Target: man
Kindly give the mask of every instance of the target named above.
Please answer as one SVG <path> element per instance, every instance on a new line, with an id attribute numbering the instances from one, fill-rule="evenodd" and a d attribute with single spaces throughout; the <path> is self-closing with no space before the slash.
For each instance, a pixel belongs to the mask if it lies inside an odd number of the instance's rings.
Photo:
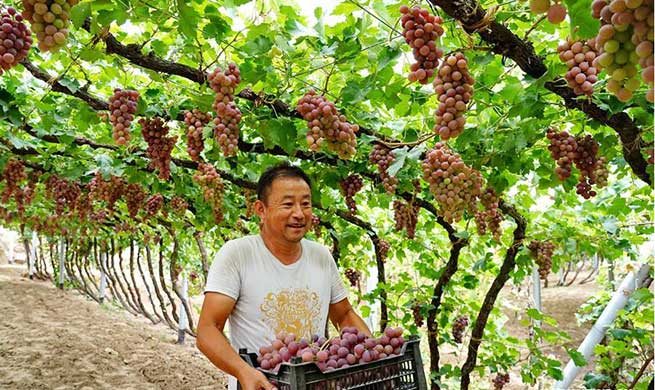
<path id="1" fill-rule="evenodd" d="M 253 352 L 270 343 L 278 332 L 287 332 L 303 337 L 324 333 L 328 317 L 338 329 L 353 326 L 370 335 L 370 331 L 362 319 L 353 309 L 347 298 L 347 292 L 328 249 L 321 245 L 303 238 L 312 225 L 311 180 L 301 169 L 285 163 L 268 169 L 258 181 L 255 211 L 261 220 L 260 234 L 241 238 L 226 243 L 218 252 L 211 266 L 205 290 L 205 297 L 198 325 L 197 346 L 218 368 L 231 375 L 229 390 L 236 390 L 236 377 L 244 390 L 269 390 L 274 388 L 259 371 L 251 367 L 238 356 L 236 350 L 243 347 Z M 231 346 L 222 332 L 228 316 L 230 320 Z"/>

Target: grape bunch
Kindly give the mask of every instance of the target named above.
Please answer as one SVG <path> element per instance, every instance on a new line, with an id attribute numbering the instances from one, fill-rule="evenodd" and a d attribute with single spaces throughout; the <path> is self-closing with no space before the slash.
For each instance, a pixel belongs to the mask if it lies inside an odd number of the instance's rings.
<path id="1" fill-rule="evenodd" d="M 147 217 L 152 217 L 156 216 L 159 211 L 162 207 L 164 203 L 164 197 L 160 194 L 153 194 L 147 198 L 144 209 Z"/>
<path id="2" fill-rule="evenodd" d="M 559 53 L 559 59 L 567 65 L 568 70 L 565 76 L 569 86 L 571 87 L 576 95 L 580 95 L 585 94 L 589 96 L 593 95 L 593 86 L 598 80 L 598 75 L 599 70 L 594 65 L 594 61 L 597 56 L 597 52 L 595 39 L 584 41 L 579 40 L 573 41 L 570 37 L 567 40 L 559 44 L 557 49 Z"/>
<path id="3" fill-rule="evenodd" d="M 177 140 L 177 136 L 171 137 L 167 137 L 169 129 L 161 118 L 156 117 L 152 119 L 141 119 L 139 122 L 142 128 L 142 135 L 148 146 L 146 152 L 147 157 L 151 159 L 148 167 L 152 169 L 157 169 L 159 172 L 158 178 L 165 180 L 170 179 L 170 168 L 171 154 L 174 146 Z"/>
<path id="4" fill-rule="evenodd" d="M 322 234 L 320 224 L 320 219 L 317 215 L 313 214 L 312 215 L 311 220 L 311 224 L 313 231 L 317 238 L 320 238 Z"/>
<path id="5" fill-rule="evenodd" d="M 535 261 L 538 267 L 538 271 L 541 279 L 546 280 L 549 273 L 550 273 L 552 266 L 552 257 L 555 247 L 553 243 L 549 241 L 542 241 L 532 240 L 528 245 L 531 255 Z"/>
<path id="6" fill-rule="evenodd" d="M 188 203 L 181 197 L 177 195 L 174 195 L 171 199 L 169 204 L 174 213 L 180 216 L 183 216 L 188 208 Z"/>
<path id="7" fill-rule="evenodd" d="M 93 212 L 93 206 L 91 198 L 89 192 L 83 191 L 78 198 L 76 206 L 77 218 L 81 221 L 86 221 Z"/>
<path id="8" fill-rule="evenodd" d="M 41 51 L 58 51 L 65 43 L 69 33 L 68 29 L 70 22 L 70 11 L 72 7 L 78 4 L 79 0 L 22 0 L 24 8 L 23 17 L 30 21 L 32 33 L 35 33 L 38 40 L 38 46 Z"/>
<path id="9" fill-rule="evenodd" d="M 475 215 L 475 220 L 478 232 L 481 235 L 486 234 L 488 230 L 491 232 L 495 241 L 499 242 L 502 234 L 502 228 L 499 224 L 503 221 L 503 216 L 499 206 L 500 199 L 492 188 L 488 188 L 480 195 L 480 202 L 484 208 L 484 210 L 477 211 Z"/>
<path id="10" fill-rule="evenodd" d="M 210 164 L 204 164 L 202 163 L 198 165 L 198 172 L 193 176 L 193 180 L 201 187 L 204 199 L 209 205 L 213 212 L 215 223 L 219 223 L 224 219 L 223 209 L 224 185 L 220 176 L 214 167 Z"/>
<path id="11" fill-rule="evenodd" d="M 446 140 L 459 136 L 463 130 L 467 119 L 463 115 L 467 109 L 467 105 L 472 97 L 474 80 L 469 74 L 466 57 L 462 53 L 458 52 L 445 58 L 438 71 L 438 74 L 433 83 L 434 89 L 439 101 L 439 104 L 435 113 L 435 121 L 434 132 L 439 134 L 441 140 Z"/>
<path id="12" fill-rule="evenodd" d="M 395 160 L 395 154 L 391 149 L 379 144 L 375 144 L 369 155 L 369 162 L 377 165 L 378 171 L 384 187 L 387 193 L 391 194 L 395 193 L 399 181 L 394 177 L 390 175 L 387 171 L 390 166 Z"/>
<path id="13" fill-rule="evenodd" d="M 469 326 L 469 321 L 468 317 L 464 316 L 458 316 L 452 325 L 451 333 L 454 341 L 458 344 L 461 344 L 463 340 L 463 336 L 465 329 Z"/>
<path id="14" fill-rule="evenodd" d="M 315 152 L 321 151 L 325 144 L 330 151 L 336 153 L 341 159 L 350 159 L 356 154 L 356 134 L 359 130 L 359 126 L 348 122 L 346 117 L 339 113 L 334 103 L 329 101 L 323 96 L 317 95 L 315 91 L 310 90 L 298 101 L 296 109 L 307 122 L 308 130 L 306 137 L 309 149 Z"/>
<path id="15" fill-rule="evenodd" d="M 346 277 L 349 281 L 352 287 L 356 287 L 361 278 L 361 273 L 358 271 L 351 268 L 347 268 L 344 273 Z"/>
<path id="16" fill-rule="evenodd" d="M 254 190 L 250 189 L 244 189 L 243 194 L 244 194 L 246 210 L 245 215 L 248 218 L 252 217 L 255 213 L 255 204 L 257 197 L 256 193 Z"/>
<path id="17" fill-rule="evenodd" d="M 416 225 L 418 221 L 418 214 L 421 206 L 409 202 L 405 203 L 399 200 L 395 200 L 393 203 L 395 226 L 396 231 L 406 230 L 408 239 L 414 239 L 416 230 Z"/>
<path id="18" fill-rule="evenodd" d="M 51 175 L 45 183 L 46 191 L 46 197 L 55 202 L 55 212 L 58 216 L 62 215 L 67 207 L 72 213 L 76 206 L 77 200 L 81 193 L 81 190 L 79 185 L 73 181 L 58 177 L 57 175 Z"/>
<path id="19" fill-rule="evenodd" d="M 106 202 L 109 211 L 112 212 L 116 201 L 123 195 L 125 188 L 125 181 L 120 177 L 112 175 L 108 181 L 105 181 L 100 172 L 96 172 L 94 178 L 89 182 L 88 187 L 90 198 L 93 200 Z"/>
<path id="20" fill-rule="evenodd" d="M 130 218 L 134 219 L 138 214 L 140 210 L 143 206 L 146 198 L 146 193 L 142 186 L 138 183 L 132 183 L 127 185 L 124 195 L 126 204 Z"/>
<path id="21" fill-rule="evenodd" d="M 109 105 L 111 113 L 109 117 L 110 122 L 113 128 L 112 136 L 118 145 L 126 145 L 130 138 L 130 126 L 135 114 L 137 110 L 137 102 L 139 95 L 138 91 L 115 89 L 113 94 L 109 99 Z"/>
<path id="22" fill-rule="evenodd" d="M 607 84 L 607 89 L 621 101 L 626 102 L 632 99 L 633 94 L 640 86 L 638 66 L 642 68 L 641 75 L 642 79 L 648 86 L 646 97 L 650 102 L 654 102 L 653 87 L 654 68 L 653 49 L 653 0 L 594 0 L 592 4 L 592 16 L 601 20 L 601 25 L 596 38 L 597 45 L 601 53 L 595 65 L 602 67 L 610 78 Z"/>
<path id="23" fill-rule="evenodd" d="M 419 328 L 423 326 L 424 322 L 424 317 L 422 313 L 422 306 L 417 300 L 412 306 L 412 313 L 415 325 Z"/>
<path id="24" fill-rule="evenodd" d="M 436 47 L 436 41 L 444 32 L 442 25 L 443 19 L 439 16 L 429 15 L 429 11 L 418 6 L 409 7 L 405 5 L 400 7 L 401 18 L 402 32 L 407 44 L 413 49 L 413 55 L 416 62 L 411 64 L 408 79 L 411 83 L 417 81 L 422 84 L 427 84 L 434 74 L 434 69 L 439 65 L 439 59 L 443 56 L 443 51 Z"/>
<path id="25" fill-rule="evenodd" d="M 497 373 L 493 380 L 494 390 L 502 390 L 506 384 L 510 383 L 510 377 L 508 373 L 503 374 L 499 373 Z"/>
<path id="26" fill-rule="evenodd" d="M 550 128 L 547 131 L 547 137 L 550 141 L 549 149 L 551 156 L 556 162 L 558 166 L 555 171 L 560 180 L 565 180 L 570 177 L 574 160 L 577 158 L 577 150 L 578 146 L 574 137 L 564 131 L 558 133 L 554 129 Z"/>
<path id="27" fill-rule="evenodd" d="M 31 177 L 27 184 L 23 190 L 23 199 L 25 204 L 30 205 L 33 201 L 36 194 L 36 190 L 37 180 L 36 178 Z"/>
<path id="28" fill-rule="evenodd" d="M 432 150 L 428 151 L 422 165 L 424 179 L 429 182 L 431 191 L 439 205 L 439 214 L 449 223 L 460 221 L 466 209 L 472 216 L 477 209 L 477 202 L 482 192 L 482 184 L 483 180 L 480 172 L 466 165 L 459 155 L 448 148 L 444 142 L 438 142 Z"/>
<path id="29" fill-rule="evenodd" d="M 17 12 L 14 8 L 10 7 L 1 11 L 0 34 L 0 75 L 5 71 L 10 69 L 15 66 L 27 57 L 32 44 L 32 38 L 31 33 L 23 21 L 23 16 Z"/>
<path id="30" fill-rule="evenodd" d="M 386 260 L 388 253 L 390 249 L 390 244 L 387 240 L 379 239 L 379 249 L 380 255 L 383 261 Z"/>
<path id="31" fill-rule="evenodd" d="M 361 190 L 363 186 L 363 179 L 358 175 L 354 174 L 349 176 L 345 179 L 340 181 L 340 186 L 343 194 L 346 200 L 347 207 L 353 215 L 357 213 L 357 208 L 356 203 L 354 199 L 355 194 Z"/>
<path id="32" fill-rule="evenodd" d="M 230 63 L 226 69 L 224 70 L 219 67 L 208 75 L 210 86 L 216 94 L 213 106 L 216 116 L 214 120 L 214 137 L 219 144 L 225 157 L 235 156 L 238 149 L 239 125 L 242 115 L 240 111 L 233 102 L 235 90 L 237 86 L 241 81 L 239 68 L 234 63 Z"/>
<path id="33" fill-rule="evenodd" d="M 558 24 L 565 20 L 567 14 L 567 10 L 562 3 L 558 0 L 550 1 L 552 0 L 530 0 L 529 6 L 532 13 L 535 14 L 540 14 L 547 13 L 547 18 L 550 23 L 554 24 Z"/>
<path id="34" fill-rule="evenodd" d="M 23 197 L 22 189 L 20 187 L 21 182 L 27 179 L 27 174 L 25 171 L 24 165 L 20 159 L 10 158 L 4 166 L 0 180 L 5 180 L 5 188 L 2 193 L 1 197 L 2 203 L 6 204 L 13 195 L 17 202 L 18 203 L 22 203 Z M 18 202 L 20 198 L 21 202 Z"/>
<path id="35" fill-rule="evenodd" d="M 310 340 L 304 338 L 298 338 L 295 334 L 280 333 L 270 345 L 260 347 L 257 359 L 260 369 L 278 372 L 281 363 L 290 361 L 292 357 L 300 357 L 303 362 L 314 362 L 322 372 L 328 372 L 340 368 L 344 368 L 359 364 L 363 364 L 391 357 L 400 355 L 405 341 L 402 335 L 404 329 L 398 328 L 386 328 L 383 334 L 378 338 L 367 337 L 367 335 L 353 327 L 346 327 L 341 332 L 340 336 L 329 339 L 314 334 Z M 365 381 L 371 378 L 360 378 Z"/>
<path id="36" fill-rule="evenodd" d="M 187 151 L 192 161 L 198 161 L 200 158 L 200 153 L 204 150 L 203 133 L 203 128 L 210 122 L 211 118 L 210 113 L 205 113 L 197 109 L 193 109 L 192 111 L 186 111 L 184 115 L 184 120 L 187 127 Z"/>
<path id="37" fill-rule="evenodd" d="M 596 195 L 596 191 L 591 190 L 591 185 L 595 184 L 600 188 L 604 187 L 607 183 L 608 172 L 606 166 L 606 159 L 603 157 L 598 158 L 598 145 L 591 135 L 587 135 L 583 137 L 576 138 L 577 147 L 576 156 L 574 160 L 576 167 L 580 172 L 579 181 L 576 192 L 580 195 L 587 199 Z"/>

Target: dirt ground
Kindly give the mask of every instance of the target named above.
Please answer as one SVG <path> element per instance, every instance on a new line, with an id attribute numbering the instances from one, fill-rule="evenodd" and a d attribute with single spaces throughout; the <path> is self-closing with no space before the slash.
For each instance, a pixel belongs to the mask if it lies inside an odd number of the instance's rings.
<path id="1" fill-rule="evenodd" d="M 185 346 L 176 345 L 176 336 L 170 329 L 150 324 L 121 310 L 106 305 L 100 306 L 75 291 L 60 291 L 49 282 L 32 281 L 24 277 L 25 266 L 0 265 L 0 372 L 0 389 L 7 389 L 226 389 L 226 378 L 196 349 L 193 338 L 188 338 Z"/>

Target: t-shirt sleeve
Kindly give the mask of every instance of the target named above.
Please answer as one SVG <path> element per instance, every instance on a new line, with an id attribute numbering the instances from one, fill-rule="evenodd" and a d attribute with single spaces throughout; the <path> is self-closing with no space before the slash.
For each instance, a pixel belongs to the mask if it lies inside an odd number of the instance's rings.
<path id="1" fill-rule="evenodd" d="M 330 264 L 331 286 L 331 291 L 330 304 L 336 303 L 348 297 L 348 292 L 344 285 L 343 281 L 337 269 L 336 264 L 333 258 L 329 252 L 326 247 L 326 256 L 328 259 Z"/>
<path id="2" fill-rule="evenodd" d="M 210 267 L 205 288 L 205 292 L 217 292 L 228 296 L 238 301 L 241 283 L 241 279 L 238 264 L 241 257 L 237 248 L 229 241 L 218 251 Z"/>

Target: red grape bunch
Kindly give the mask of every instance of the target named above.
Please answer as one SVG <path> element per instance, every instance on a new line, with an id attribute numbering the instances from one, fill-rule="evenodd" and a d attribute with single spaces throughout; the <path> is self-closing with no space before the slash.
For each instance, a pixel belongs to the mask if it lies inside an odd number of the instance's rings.
<path id="1" fill-rule="evenodd" d="M 493 380 L 494 390 L 502 390 L 506 384 L 510 383 L 510 377 L 508 373 L 503 374 L 499 373 L 497 373 Z"/>
<path id="2" fill-rule="evenodd" d="M 549 241 L 542 241 L 532 240 L 528 245 L 531 255 L 535 261 L 538 267 L 538 272 L 542 280 L 546 280 L 549 273 L 550 273 L 552 266 L 552 258 L 555 247 L 553 243 Z"/>
<path id="3" fill-rule="evenodd" d="M 180 215 L 178 216 L 183 216 L 188 208 L 188 203 L 181 197 L 177 195 L 174 195 L 171 199 L 169 205 L 175 214 Z"/>
<path id="4" fill-rule="evenodd" d="M 143 206 L 146 198 L 146 193 L 142 186 L 138 183 L 132 183 L 127 185 L 124 195 L 126 204 L 130 218 L 135 219 L 139 212 Z"/>
<path id="5" fill-rule="evenodd" d="M 482 192 L 482 176 L 478 171 L 466 165 L 459 155 L 448 148 L 444 142 L 438 142 L 432 150 L 428 151 L 422 165 L 424 179 L 429 182 L 431 191 L 439 205 L 439 214 L 449 223 L 456 222 L 462 219 L 465 210 L 473 215 L 477 209 L 477 201 Z"/>
<path id="6" fill-rule="evenodd" d="M 323 235 L 322 234 L 320 223 L 320 219 L 316 214 L 312 214 L 311 221 L 311 226 L 316 237 L 319 238 Z"/>
<path id="7" fill-rule="evenodd" d="M 67 207 L 72 213 L 76 206 L 78 197 L 80 196 L 81 192 L 80 185 L 72 181 L 59 177 L 56 175 L 51 175 L 45 183 L 47 197 L 55 202 L 55 212 L 58 216 L 62 215 Z"/>
<path id="8" fill-rule="evenodd" d="M 14 8 L 9 7 L 6 9 L 2 10 L 0 16 L 2 19 L 0 23 L 0 75 L 5 71 L 15 66 L 20 62 L 27 57 L 32 44 L 32 40 L 31 33 L 23 21 L 23 16 L 17 12 Z"/>
<path id="9" fill-rule="evenodd" d="M 217 68 L 207 76 L 211 87 L 216 94 L 213 106 L 216 116 L 214 120 L 214 137 L 219 144 L 225 157 L 234 156 L 238 149 L 239 125 L 242 115 L 240 111 L 233 102 L 235 90 L 237 86 L 241 81 L 239 68 L 234 63 L 230 63 L 226 69 Z"/>
<path id="10" fill-rule="evenodd" d="M 537 14 L 547 13 L 547 18 L 550 23 L 554 24 L 558 24 L 565 20 L 567 14 L 567 10 L 561 2 L 560 0 L 530 0 L 529 6 L 532 13 Z"/>
<path id="11" fill-rule="evenodd" d="M 138 122 L 142 127 L 142 135 L 148 146 L 146 151 L 147 157 L 151 159 L 149 164 L 149 168 L 159 170 L 159 179 L 168 180 L 170 177 L 170 168 L 171 154 L 174 146 L 177 140 L 177 136 L 171 137 L 167 137 L 169 129 L 161 118 L 157 117 L 151 119 L 142 119 Z"/>
<path id="12" fill-rule="evenodd" d="M 547 131 L 547 137 L 550 141 L 550 144 L 548 148 L 551 153 L 551 157 L 555 160 L 558 166 L 555 171 L 560 180 L 565 180 L 570 177 L 574 160 L 577 158 L 577 152 L 578 146 L 574 137 L 564 131 L 557 133 L 554 129 L 550 128 Z"/>
<path id="13" fill-rule="evenodd" d="M 185 123 L 187 127 L 187 151 L 192 161 L 199 161 L 200 155 L 204 148 L 203 133 L 203 128 L 210 122 L 211 118 L 210 113 L 205 113 L 197 109 L 193 109 L 192 111 L 186 111 L 184 115 Z"/>
<path id="14" fill-rule="evenodd" d="M 480 202 L 485 209 L 475 213 L 475 220 L 479 234 L 482 235 L 486 234 L 488 230 L 491 232 L 495 241 L 499 242 L 502 234 L 502 228 L 500 225 L 503 219 L 502 213 L 499 207 L 499 203 L 500 199 L 492 188 L 487 188 L 480 197 Z"/>
<path id="15" fill-rule="evenodd" d="M 383 261 L 386 260 L 388 253 L 390 249 L 390 244 L 387 240 L 379 239 L 379 247 L 380 255 Z"/>
<path id="16" fill-rule="evenodd" d="M 352 287 L 356 287 L 358 284 L 361 278 L 361 274 L 360 272 L 356 270 L 351 268 L 347 268 L 344 273 L 349 282 Z"/>
<path id="17" fill-rule="evenodd" d="M 574 41 L 569 37 L 567 41 L 560 43 L 557 48 L 560 60 L 566 64 L 569 69 L 565 76 L 569 86 L 571 87 L 576 95 L 580 95 L 585 94 L 591 96 L 593 93 L 593 86 L 598 80 L 597 75 L 599 71 L 594 65 L 594 61 L 597 56 L 597 50 L 595 44 L 595 38 L 588 41 Z"/>
<path id="18" fill-rule="evenodd" d="M 430 15 L 428 9 L 423 9 L 418 6 L 409 7 L 404 5 L 399 8 L 402 15 L 401 22 L 403 29 L 402 33 L 406 41 L 413 50 L 413 55 L 416 62 L 411 64 L 408 79 L 411 83 L 417 81 L 422 84 L 427 84 L 434 74 L 434 69 L 439 65 L 439 59 L 443 56 L 443 51 L 436 47 L 436 41 L 444 32 L 442 25 L 443 19 L 439 16 Z"/>
<path id="19" fill-rule="evenodd" d="M 219 223 L 224 219 L 223 209 L 224 185 L 220 176 L 214 167 L 210 164 L 204 164 L 202 163 L 198 165 L 198 172 L 193 176 L 193 180 L 202 188 L 204 200 L 208 203 L 213 212 L 215 222 Z"/>
<path id="20" fill-rule="evenodd" d="M 420 208 L 418 204 L 409 203 L 405 203 L 399 200 L 395 200 L 393 203 L 395 226 L 396 231 L 406 230 L 408 239 L 414 239 L 416 230 L 416 225 L 418 221 L 418 215 Z"/>
<path id="21" fill-rule="evenodd" d="M 95 177 L 91 180 L 87 186 L 89 191 L 89 195 L 92 200 L 107 202 L 108 211 L 112 212 L 116 201 L 123 195 L 125 188 L 125 181 L 120 177 L 112 175 L 108 181 L 105 181 L 100 172 L 96 172 Z"/>
<path id="22" fill-rule="evenodd" d="M 598 145 L 591 135 L 587 135 L 584 137 L 577 137 L 576 140 L 578 146 L 575 161 L 576 168 L 580 171 L 579 182 L 577 186 L 577 193 L 587 199 L 596 195 L 596 191 L 591 190 L 591 185 L 595 184 L 600 188 L 604 187 L 607 183 L 608 172 L 606 166 L 606 160 L 604 157 L 598 158 Z"/>
<path id="23" fill-rule="evenodd" d="M 334 103 L 329 101 L 323 96 L 317 95 L 315 91 L 310 90 L 298 101 L 296 109 L 307 122 L 309 130 L 306 137 L 309 149 L 315 152 L 321 151 L 324 145 L 331 151 L 335 153 L 342 159 L 350 159 L 356 154 L 356 134 L 359 130 L 359 126 L 349 123 L 344 115 L 340 115 Z"/>
<path id="24" fill-rule="evenodd" d="M 404 329 L 398 328 L 387 328 L 379 338 L 368 337 L 362 332 L 353 327 L 347 327 L 342 330 L 340 336 L 329 339 L 314 334 L 310 340 L 303 337 L 299 339 L 295 334 L 279 333 L 271 345 L 260 347 L 257 359 L 260 369 L 278 372 L 281 363 L 290 361 L 292 357 L 300 357 L 303 362 L 314 362 L 322 372 L 326 372 L 379 360 L 386 358 L 400 355 L 403 346 L 405 341 L 402 335 Z M 363 383 L 372 378 L 361 378 Z"/>
<path id="25" fill-rule="evenodd" d="M 139 95 L 138 91 L 115 89 L 113 94 L 109 99 L 109 105 L 111 113 L 109 117 L 110 122 L 113 128 L 112 136 L 118 145 L 126 145 L 130 138 L 130 126 L 135 114 L 137 110 L 137 102 Z"/>
<path id="26" fill-rule="evenodd" d="M 146 213 L 146 217 L 152 217 L 156 216 L 159 211 L 162 207 L 164 203 L 164 197 L 160 194 L 153 194 L 147 198 L 146 203 L 144 208 Z"/>
<path id="27" fill-rule="evenodd" d="M 474 80 L 468 72 L 467 61 L 466 57 L 462 53 L 458 52 L 445 58 L 438 71 L 438 74 L 433 83 L 434 89 L 439 101 L 439 105 L 435 113 L 435 121 L 434 132 L 439 134 L 441 140 L 446 140 L 459 136 L 464 129 L 466 120 L 463 114 L 467 111 L 467 106 L 472 96 Z"/>
<path id="28" fill-rule="evenodd" d="M 422 305 L 417 301 L 416 300 L 412 306 L 412 313 L 415 325 L 419 328 L 423 327 L 424 321 L 424 317 L 422 311 Z"/>
<path id="29" fill-rule="evenodd" d="M 1 197 L 2 203 L 6 204 L 13 195 L 17 202 L 18 203 L 22 203 L 23 199 L 23 193 L 20 187 L 21 182 L 27 179 L 27 174 L 25 171 L 24 165 L 20 159 L 10 158 L 4 166 L 0 180 L 5 180 L 5 188 L 2 193 Z M 20 198 L 21 202 L 18 202 Z"/>
<path id="30" fill-rule="evenodd" d="M 640 86 L 638 66 L 642 69 L 641 74 L 642 80 L 649 85 L 646 97 L 650 102 L 654 102 L 653 87 L 654 68 L 653 51 L 653 31 L 654 27 L 653 14 L 653 0 L 594 0 L 592 4 L 592 16 L 601 20 L 601 24 L 596 41 L 601 54 L 597 59 L 597 65 L 602 67 L 610 78 L 607 84 L 607 89 L 621 101 L 626 102 L 632 99 L 633 94 Z"/>
<path id="31" fill-rule="evenodd" d="M 458 344 L 461 344 L 463 340 L 463 336 L 465 329 L 469 326 L 469 321 L 468 317 L 464 316 L 458 316 L 452 325 L 451 333 L 454 341 Z"/>
<path id="32" fill-rule="evenodd" d="M 91 198 L 89 192 L 82 192 L 80 196 L 78 197 L 76 207 L 77 214 L 77 218 L 81 221 L 86 221 L 93 212 L 93 206 Z"/>
<path id="33" fill-rule="evenodd" d="M 395 193 L 399 181 L 394 177 L 390 175 L 387 171 L 390 166 L 395 160 L 395 154 L 391 149 L 379 144 L 375 144 L 369 155 L 369 162 L 377 165 L 378 171 L 384 187 L 387 193 L 391 194 Z"/>
<path id="34" fill-rule="evenodd" d="M 346 200 L 347 206 L 353 216 L 357 211 L 357 207 L 356 203 L 354 199 L 355 194 L 361 190 L 363 186 L 363 179 L 358 175 L 354 174 L 349 176 L 345 179 L 340 181 L 340 186 L 343 194 Z"/>
<path id="35" fill-rule="evenodd" d="M 22 16 L 31 22 L 31 32 L 35 33 L 38 40 L 38 46 L 41 51 L 56 51 L 65 44 L 69 32 L 68 28 L 70 23 L 70 11 L 72 7 L 78 4 L 79 0 L 22 0 L 24 10 Z"/>

